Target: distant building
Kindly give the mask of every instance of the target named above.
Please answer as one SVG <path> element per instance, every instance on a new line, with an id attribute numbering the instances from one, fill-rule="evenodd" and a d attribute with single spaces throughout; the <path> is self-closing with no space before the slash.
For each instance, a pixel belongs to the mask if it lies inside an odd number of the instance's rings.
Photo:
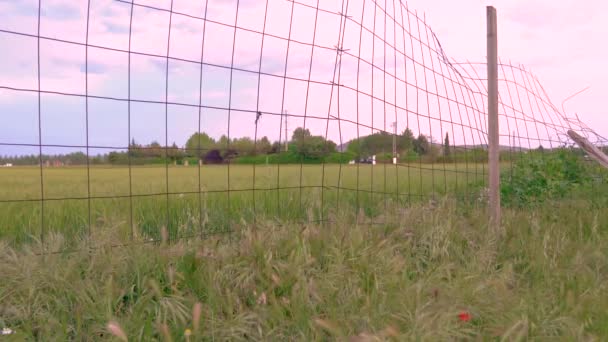
<path id="1" fill-rule="evenodd" d="M 13 164 L 11 163 L 6 163 L 6 164 L 2 166 L 4 167 L 13 167 Z"/>

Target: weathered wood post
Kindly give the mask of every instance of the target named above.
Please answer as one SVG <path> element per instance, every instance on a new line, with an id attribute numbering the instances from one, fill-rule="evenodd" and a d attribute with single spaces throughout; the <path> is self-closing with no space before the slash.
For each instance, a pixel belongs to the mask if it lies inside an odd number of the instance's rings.
<path id="1" fill-rule="evenodd" d="M 491 6 L 487 6 L 487 67 L 488 89 L 488 135 L 489 151 L 489 196 L 490 226 L 494 229 L 498 229 L 500 225 L 500 218 L 501 214 L 500 205 L 500 176 L 499 153 L 499 131 L 498 108 L 498 71 L 497 42 L 497 20 L 496 9 Z"/>

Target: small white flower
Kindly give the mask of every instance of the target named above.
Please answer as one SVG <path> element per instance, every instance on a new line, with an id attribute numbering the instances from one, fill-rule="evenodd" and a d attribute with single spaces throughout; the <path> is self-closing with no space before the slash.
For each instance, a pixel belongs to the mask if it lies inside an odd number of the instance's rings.
<path id="1" fill-rule="evenodd" d="M 16 332 L 11 329 L 7 328 L 3 328 L 0 333 L 0 335 L 10 335 L 15 333 Z"/>

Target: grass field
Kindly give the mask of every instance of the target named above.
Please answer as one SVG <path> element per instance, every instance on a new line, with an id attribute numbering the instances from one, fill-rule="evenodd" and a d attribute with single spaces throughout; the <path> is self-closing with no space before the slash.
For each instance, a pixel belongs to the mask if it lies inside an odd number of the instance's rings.
<path id="1" fill-rule="evenodd" d="M 38 256 L 39 245 L 29 244 L 16 249 L 0 242 L 0 325 L 14 330 L 13 340 L 119 340 L 110 334 L 120 330 L 132 340 L 190 341 L 241 340 L 357 341 L 408 340 L 602 341 L 608 338 L 608 209 L 580 201 L 555 203 L 533 210 L 505 210 L 502 230 L 496 233 L 486 228 L 487 217 L 482 209 L 466 209 L 450 200 L 430 205 L 415 204 L 407 208 L 397 208 L 377 226 L 353 216 L 340 216 L 331 224 L 280 225 L 269 221 L 238 225 L 232 234 L 180 241 L 165 245 L 145 245 L 87 250 L 87 241 L 80 242 L 81 252 Z M 112 226 L 108 226 L 98 242 L 108 245 L 118 241 Z M 65 236 L 53 235 L 47 243 L 59 249 L 65 244 Z M 113 321 L 113 329 L 106 328 Z"/>
<path id="2" fill-rule="evenodd" d="M 145 240 L 160 239 L 160 227 L 166 227 L 171 238 L 230 230 L 233 223 L 275 219 L 283 222 L 324 220 L 339 210 L 361 211 L 369 217 L 379 216 L 389 203 L 415 202 L 433 196 L 438 197 L 448 193 L 475 196 L 485 179 L 483 164 L 413 164 L 412 166 L 372 165 L 281 165 L 255 166 L 255 178 L 253 166 L 201 166 L 199 180 L 199 167 L 162 166 L 126 167 L 73 167 L 43 169 L 44 213 L 42 216 L 40 168 L 0 168 L 0 237 L 19 243 L 60 232 L 69 236 L 87 235 L 95 243 L 95 236 L 108 227 L 116 228 L 125 239 L 130 238 Z"/>
<path id="3" fill-rule="evenodd" d="M 563 175 L 592 172 L 572 164 L 528 163 L 509 189 L 526 201 L 541 195 L 544 201 L 505 205 L 500 230 L 489 229 L 482 188 L 485 180 L 483 165 L 447 164 L 399 166 L 257 166 L 253 177 L 253 166 L 207 166 L 199 167 L 139 167 L 129 168 L 107 167 L 44 168 L 44 222 L 41 213 L 39 168 L 0 168 L 0 326 L 14 330 L 13 340 L 120 340 L 123 333 L 131 340 L 194 341 L 237 340 L 337 340 L 341 341 L 422 340 L 537 340 L 600 341 L 608 339 L 608 203 L 606 178 L 592 178 L 580 184 L 565 182 Z M 514 172 L 507 164 L 502 173 Z"/>

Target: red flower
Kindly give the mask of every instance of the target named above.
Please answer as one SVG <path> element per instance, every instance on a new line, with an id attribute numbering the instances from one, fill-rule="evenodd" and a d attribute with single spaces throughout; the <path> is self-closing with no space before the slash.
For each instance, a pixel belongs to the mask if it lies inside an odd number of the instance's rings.
<path id="1" fill-rule="evenodd" d="M 471 316 L 470 313 L 463 311 L 464 312 L 460 312 L 458 316 L 461 322 L 467 322 L 471 320 Z"/>

